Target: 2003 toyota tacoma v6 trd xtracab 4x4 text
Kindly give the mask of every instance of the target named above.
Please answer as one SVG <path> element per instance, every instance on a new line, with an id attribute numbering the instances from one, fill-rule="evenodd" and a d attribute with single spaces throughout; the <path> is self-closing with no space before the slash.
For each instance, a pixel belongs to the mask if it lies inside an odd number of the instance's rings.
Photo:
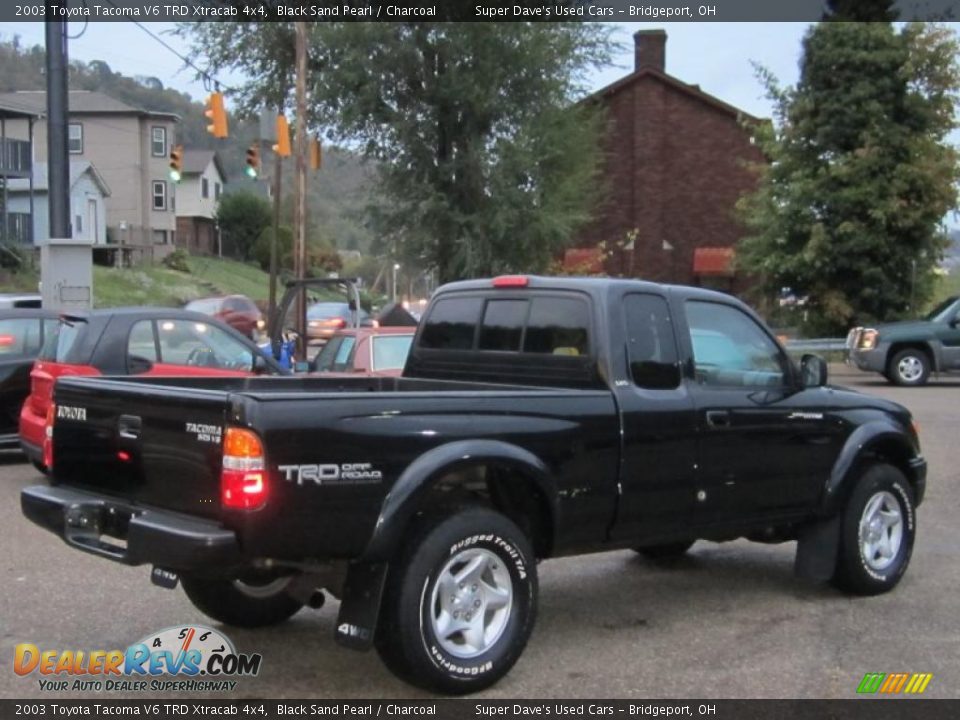
<path id="1" fill-rule="evenodd" d="M 927 469 L 909 411 L 896 404 L 826 384 L 826 364 L 812 355 L 795 365 L 757 316 L 736 298 L 705 290 L 622 280 L 505 276 L 445 285 L 432 298 L 401 378 L 60 378 L 51 419 L 52 486 L 27 487 L 22 494 L 23 513 L 76 548 L 130 565 L 152 563 L 158 583 L 180 579 L 191 602 L 213 619 L 245 627 L 277 624 L 328 592 L 341 599 L 336 638 L 348 647 L 377 649 L 390 669 L 412 683 L 452 694 L 490 686 L 516 663 L 533 628 L 537 605 L 537 562 L 552 557 L 630 547 L 655 558 L 681 554 L 696 540 L 798 541 L 796 571 L 860 595 L 884 592 L 898 583 L 910 558 Z"/>

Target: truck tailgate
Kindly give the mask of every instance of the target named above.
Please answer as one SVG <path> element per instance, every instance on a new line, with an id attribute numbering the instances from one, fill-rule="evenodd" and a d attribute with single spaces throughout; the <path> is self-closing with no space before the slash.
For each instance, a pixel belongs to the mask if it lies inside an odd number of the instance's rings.
<path id="1" fill-rule="evenodd" d="M 219 481 L 221 465 L 221 437 L 229 394 L 222 390 L 177 389 L 175 396 L 163 386 L 125 381 L 99 380 L 93 387 L 72 379 L 59 381 L 54 392 L 56 415 L 53 436 L 53 480 L 55 484 L 91 490 L 146 505 L 187 513 L 194 516 L 217 518 L 220 510 Z"/>

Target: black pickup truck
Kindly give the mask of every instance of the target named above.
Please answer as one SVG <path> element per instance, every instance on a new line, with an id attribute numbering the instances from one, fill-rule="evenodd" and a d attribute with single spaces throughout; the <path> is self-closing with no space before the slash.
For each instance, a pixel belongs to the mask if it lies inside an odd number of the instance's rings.
<path id="1" fill-rule="evenodd" d="M 861 595 L 893 589 L 908 567 L 927 470 L 910 413 L 898 404 L 827 385 L 824 361 L 809 355 L 797 367 L 756 315 L 741 302 L 717 292 L 634 281 L 506 276 L 446 285 L 433 296 L 401 378 L 60 379 L 55 389 L 52 486 L 27 487 L 21 495 L 24 515 L 76 548 L 127 564 L 153 564 L 155 582 L 172 586 L 179 580 L 195 606 L 220 622 L 249 627 L 280 623 L 306 605 L 318 606 L 325 590 L 341 600 L 336 634 L 340 643 L 363 650 L 375 646 L 390 669 L 413 684 L 461 694 L 489 686 L 513 667 L 533 629 L 537 603 L 537 562 L 553 557 L 630 547 L 655 559 L 682 554 L 697 540 L 724 541 L 743 537 L 762 542 L 798 541 L 796 571 Z"/>

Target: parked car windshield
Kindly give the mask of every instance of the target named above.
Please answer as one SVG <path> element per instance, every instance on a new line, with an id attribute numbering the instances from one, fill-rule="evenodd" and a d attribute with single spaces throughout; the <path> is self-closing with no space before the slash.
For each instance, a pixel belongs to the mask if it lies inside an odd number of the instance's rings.
<path id="1" fill-rule="evenodd" d="M 209 315 L 215 315 L 219 310 L 222 299 L 220 298 L 210 298 L 191 301 L 185 307 L 186 310 Z"/>
<path id="2" fill-rule="evenodd" d="M 924 320 L 935 322 L 943 322 L 950 319 L 952 306 L 960 299 L 960 295 L 946 299 L 939 304 L 925 316 Z"/>

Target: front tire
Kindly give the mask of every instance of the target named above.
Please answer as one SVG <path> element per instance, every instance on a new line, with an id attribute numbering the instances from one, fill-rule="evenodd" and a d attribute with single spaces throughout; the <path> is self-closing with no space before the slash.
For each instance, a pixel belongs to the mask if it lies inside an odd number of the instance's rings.
<path id="1" fill-rule="evenodd" d="M 376 641 L 377 650 L 387 667 L 400 678 L 419 687 L 451 694 L 466 694 L 491 686 L 511 669 L 524 649 L 534 625 L 537 605 L 537 574 L 535 558 L 528 539 L 516 525 L 501 514 L 484 508 L 471 508 L 426 522 L 390 569 Z"/>
<path id="2" fill-rule="evenodd" d="M 914 348 L 907 348 L 893 355 L 888 364 L 886 375 L 894 384 L 902 386 L 921 386 L 927 383 L 931 370 L 931 362 L 927 353 L 922 350 Z"/>
<path id="3" fill-rule="evenodd" d="M 888 464 L 875 464 L 865 471 L 856 484 L 843 512 L 838 562 L 832 583 L 843 590 L 857 595 L 874 595 L 889 591 L 898 584 L 909 564 L 916 531 L 914 495 L 912 488 L 901 471 Z"/>
<path id="4" fill-rule="evenodd" d="M 215 578 L 185 575 L 181 579 L 185 593 L 197 609 L 215 620 L 237 627 L 248 628 L 264 627 L 278 624 L 286 620 L 302 608 L 302 604 L 285 592 L 291 578 L 251 573 L 240 578 Z"/>

